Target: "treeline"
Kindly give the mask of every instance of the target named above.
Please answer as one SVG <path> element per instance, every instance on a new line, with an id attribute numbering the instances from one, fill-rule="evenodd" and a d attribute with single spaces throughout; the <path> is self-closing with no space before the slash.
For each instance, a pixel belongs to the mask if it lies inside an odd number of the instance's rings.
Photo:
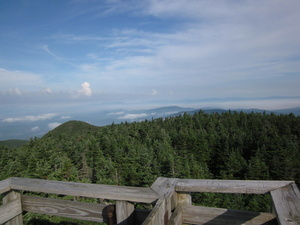
<path id="1" fill-rule="evenodd" d="M 234 112 L 229 111 L 222 114 L 206 114 L 201 111 L 193 115 L 185 114 L 176 117 L 155 119 L 141 122 L 114 124 L 89 130 L 84 129 L 81 135 L 72 135 L 72 131 L 64 132 L 61 126 L 59 135 L 50 132 L 44 138 L 31 140 L 28 144 L 20 148 L 11 149 L 0 147 L 1 154 L 0 163 L 0 180 L 13 176 L 58 180 L 134 186 L 150 186 L 159 176 L 182 178 L 209 179 L 227 179 L 282 180 L 295 180 L 299 185 L 300 179 L 300 117 L 292 114 L 286 115 Z M 259 211 L 271 211 L 270 198 L 266 196 L 252 196 L 217 194 L 197 194 L 193 196 L 193 201 L 203 205 Z"/>

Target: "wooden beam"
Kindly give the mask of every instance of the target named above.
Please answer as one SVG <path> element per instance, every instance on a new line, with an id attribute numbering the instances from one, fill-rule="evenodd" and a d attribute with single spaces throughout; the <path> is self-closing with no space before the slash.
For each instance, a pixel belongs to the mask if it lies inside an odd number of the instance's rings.
<path id="1" fill-rule="evenodd" d="M 20 211 L 18 207 L 20 202 L 17 200 L 16 200 L 9 202 L 4 205 L 0 206 L 0 224 L 3 224 L 10 220 L 16 216 L 20 213 Z"/>
<path id="2" fill-rule="evenodd" d="M 246 180 L 209 180 L 187 179 L 180 179 L 177 183 L 175 189 L 176 191 L 191 192 L 204 192 L 227 193 L 234 193 L 255 194 L 264 194 L 295 182 L 292 181 L 268 181 Z"/>
<path id="3" fill-rule="evenodd" d="M 177 198 L 178 204 L 186 205 L 190 205 L 192 204 L 192 200 L 190 192 L 177 192 Z"/>
<path id="4" fill-rule="evenodd" d="M 2 194 L 11 190 L 10 186 L 11 184 L 11 179 L 10 178 L 0 181 L 0 194 Z"/>
<path id="5" fill-rule="evenodd" d="M 177 205 L 177 198 L 175 190 L 175 187 L 177 183 L 178 179 L 176 178 L 168 178 L 158 177 L 155 182 L 151 185 L 151 189 L 153 189 L 157 194 L 158 192 L 159 196 L 164 198 L 165 200 L 165 207 L 164 220 L 167 221 L 168 221 L 171 216 L 172 212 L 175 208 Z"/>
<path id="6" fill-rule="evenodd" d="M 182 222 L 184 223 L 202 225 L 202 224 L 217 225 L 223 224 L 226 225 L 238 224 L 253 225 L 262 225 L 260 224 L 269 225 L 276 225 L 277 223 L 275 215 L 270 213 L 264 213 L 244 211 L 238 211 L 218 208 L 214 208 L 198 206 L 188 205 L 183 205 L 183 213 L 182 211 L 183 217 Z"/>
<path id="7" fill-rule="evenodd" d="M 101 198 L 115 200 L 121 200 L 135 202 L 147 203 L 151 203 L 157 200 L 159 196 L 152 189 L 143 187 L 132 187 L 112 185 L 105 185 L 93 184 L 81 183 L 69 182 L 55 181 L 35 179 L 21 178 L 11 178 L 11 189 L 18 190 L 47 193 L 66 195 L 76 196 L 80 196 L 96 198 Z"/>
<path id="8" fill-rule="evenodd" d="M 15 192 L 10 192 L 10 193 L 6 195 L 3 199 L 3 204 L 0 208 L 0 224 L 7 222 L 6 225 L 23 225 L 22 213 L 21 198 L 19 193 Z"/>
<path id="9" fill-rule="evenodd" d="M 92 221 L 99 222 L 104 222 L 103 218 L 107 215 L 103 215 L 103 211 L 105 211 L 105 208 L 109 206 L 109 205 L 100 204 L 96 204 L 70 201 L 68 200 L 54 199 L 32 196 L 28 196 L 22 195 L 22 205 L 24 211 L 32 212 L 41 214 L 52 215 L 63 217 L 72 218 L 80 220 Z"/>
<path id="10" fill-rule="evenodd" d="M 147 218 L 146 219 L 142 225 L 164 225 L 164 217 L 163 212 L 165 212 L 165 200 L 162 196 L 161 198 L 159 198 L 154 207 Z"/>
<path id="11" fill-rule="evenodd" d="M 169 221 L 168 225 L 182 225 L 183 218 L 181 217 L 183 216 L 182 213 L 182 205 L 180 204 L 179 203 L 175 210 L 172 214 L 172 215 Z"/>
<path id="12" fill-rule="evenodd" d="M 274 204 L 275 212 L 277 215 L 277 219 L 279 224 L 284 225 L 293 225 L 300 224 L 300 193 L 295 183 L 291 183 L 293 184 L 288 185 L 285 187 L 280 188 L 271 192 L 272 199 Z"/>
<path id="13" fill-rule="evenodd" d="M 134 223 L 134 205 L 130 204 L 129 202 L 123 201 L 117 201 L 116 204 L 116 212 L 117 224 L 120 225 L 133 225 Z"/>
<path id="14" fill-rule="evenodd" d="M 160 197 L 155 206 L 147 218 L 144 222 L 143 225 L 163 225 L 167 224 L 172 214 L 172 210 L 176 208 L 177 202 L 175 190 L 175 186 L 178 180 L 179 179 L 171 178 L 166 178 L 160 177 L 151 185 L 151 189 L 155 191 Z"/>
<path id="15" fill-rule="evenodd" d="M 178 205 L 192 205 L 192 200 L 190 192 L 177 192 L 177 197 Z M 187 225 L 189 224 L 183 223 L 181 224 L 183 225 Z"/>

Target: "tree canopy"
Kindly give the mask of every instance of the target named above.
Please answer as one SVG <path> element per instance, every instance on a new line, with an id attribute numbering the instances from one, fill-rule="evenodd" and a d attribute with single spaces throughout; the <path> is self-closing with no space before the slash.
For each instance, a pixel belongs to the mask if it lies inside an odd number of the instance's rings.
<path id="1" fill-rule="evenodd" d="M 210 179 L 295 180 L 299 186 L 300 180 L 300 117 L 292 114 L 286 115 L 280 115 L 261 113 L 226 112 L 221 114 L 217 113 L 209 114 L 199 111 L 193 115 L 185 114 L 174 117 L 154 119 L 140 122 L 115 124 L 102 127 L 97 127 L 78 121 L 72 121 L 62 125 L 41 138 L 35 138 L 22 147 L 13 149 L 0 146 L 1 155 L 0 162 L 0 180 L 13 176 L 45 179 L 134 186 L 150 186 L 159 176 L 181 178 Z M 193 202 L 204 205 L 260 211 L 271 211 L 270 200 L 267 196 L 249 196 L 199 193 L 193 196 Z"/>

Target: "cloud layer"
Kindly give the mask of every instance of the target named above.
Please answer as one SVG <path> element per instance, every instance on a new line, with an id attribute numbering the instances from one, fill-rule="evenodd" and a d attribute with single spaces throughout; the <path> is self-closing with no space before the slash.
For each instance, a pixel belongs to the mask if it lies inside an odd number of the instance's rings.
<path id="1" fill-rule="evenodd" d="M 48 114 L 36 115 L 31 115 L 18 117 L 14 117 L 3 119 L 2 122 L 12 123 L 15 122 L 31 122 L 47 120 L 51 119 L 57 115 L 58 114 L 52 113 L 46 113 Z"/>
<path id="2" fill-rule="evenodd" d="M 205 99 L 226 98 L 231 99 L 237 97 L 258 99 L 276 96 L 290 98 L 299 97 L 300 69 L 300 25 L 300 2 L 295 0 L 236 1 L 218 0 L 214 1 L 190 0 L 187 5 L 186 0 L 147 0 L 137 1 L 77 1 L 52 3 L 57 10 L 53 15 L 49 13 L 44 17 L 35 13 L 47 11 L 49 2 L 38 5 L 28 3 L 25 12 L 31 15 L 30 19 L 23 16 L 20 27 L 9 23 L 14 15 L 7 6 L 0 20 L 4 25 L 0 45 L 4 53 L 0 57 L 0 100 L 2 104 L 69 104 L 82 103 L 101 104 L 109 102 L 151 102 L 159 101 L 170 102 L 180 102 Z M 11 28 L 19 31 L 17 37 L 12 33 Z M 25 32 L 23 27 L 28 27 L 32 32 Z M 34 21 L 35 16 L 40 19 Z"/>

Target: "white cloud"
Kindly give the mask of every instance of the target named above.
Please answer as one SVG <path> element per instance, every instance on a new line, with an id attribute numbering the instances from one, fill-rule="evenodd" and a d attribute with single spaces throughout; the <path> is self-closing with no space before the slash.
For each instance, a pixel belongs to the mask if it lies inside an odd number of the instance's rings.
<path id="1" fill-rule="evenodd" d="M 106 114 L 109 115 L 119 115 L 124 114 L 124 111 L 119 111 L 121 112 L 113 112 Z"/>
<path id="2" fill-rule="evenodd" d="M 117 118 L 120 119 L 124 120 L 127 119 L 132 120 L 144 117 L 148 116 L 147 115 L 146 113 L 142 113 L 138 114 L 127 114 L 124 116 Z"/>
<path id="3" fill-rule="evenodd" d="M 240 2 L 219 0 L 213 1 L 190 0 L 188 5 L 185 0 L 150 0 L 135 4 L 136 8 L 126 11 L 134 16 L 151 15 L 163 20 L 168 17 L 165 22 L 166 26 L 154 31 L 147 30 L 147 26 L 142 25 L 138 28 L 131 27 L 96 36 L 72 36 L 73 43 L 94 44 L 103 47 L 105 52 L 95 51 L 86 55 L 87 62 L 77 64 L 83 71 L 94 86 L 101 84 L 105 91 L 117 90 L 121 92 L 132 91 L 144 91 L 152 87 L 157 87 L 151 93 L 153 97 L 158 94 L 157 89 L 170 93 L 169 97 L 174 99 L 178 96 L 195 98 L 210 97 L 214 95 L 229 96 L 227 84 L 238 81 L 240 95 L 247 96 L 244 90 L 249 90 L 247 79 L 259 84 L 261 77 L 269 76 L 270 78 L 288 72 L 299 72 L 299 61 L 295 60 L 291 63 L 287 63 L 288 58 L 297 59 L 299 44 L 299 26 L 297 22 L 300 18 L 298 11 L 300 4 L 292 0 L 282 1 L 277 0 L 255 1 L 244 1 Z M 292 95 L 291 91 L 299 93 L 296 89 L 286 86 L 283 95 Z M 252 93 L 266 96 L 265 88 Z M 88 96 L 83 88 L 78 96 Z M 273 87 L 268 86 L 274 96 L 276 91 Z M 125 5 L 131 5 L 117 1 L 116 4 Z M 173 31 L 173 25 L 177 28 Z M 65 40 L 71 37 L 65 36 Z M 220 87 L 221 83 L 225 88 Z M 171 26 L 167 26 L 170 21 Z M 175 22 L 171 19 L 175 18 Z M 276 82 L 273 78 L 272 82 Z"/>
<path id="4" fill-rule="evenodd" d="M 3 119 L 2 123 L 3 122 L 7 122 L 9 123 L 16 122 L 31 122 L 40 121 L 44 120 L 51 119 L 57 115 L 58 114 L 53 113 L 49 113 L 47 114 L 35 115 L 31 115 L 19 117 L 15 117 Z"/>
<path id="5" fill-rule="evenodd" d="M 70 34 L 49 35 L 48 45 L 40 46 L 39 55 L 43 49 L 43 57 L 50 56 L 59 59 L 61 55 L 64 62 L 72 64 L 70 68 L 61 67 L 60 63 L 50 57 L 46 57 L 47 62 L 29 59 L 36 64 L 31 67 L 41 71 L 45 71 L 44 80 L 53 84 L 41 82 L 42 76 L 26 72 L 0 70 L 0 97 L 6 102 L 16 104 L 16 101 L 25 102 L 28 98 L 30 103 L 43 102 L 64 103 L 77 98 L 74 102 L 87 101 L 86 97 L 94 96 L 88 99 L 100 101 L 106 97 L 105 101 L 145 101 L 155 99 L 158 95 L 168 101 L 185 99 L 210 98 L 220 96 L 228 97 L 237 96 L 299 96 L 299 61 L 300 31 L 299 27 L 300 15 L 300 1 L 293 0 L 235 1 L 217 0 L 213 1 L 197 0 L 189 0 L 188 5 L 186 0 L 146 0 L 132 5 L 132 1 L 114 1 L 114 6 L 123 11 L 113 10 L 108 15 L 112 17 L 121 12 L 128 14 L 138 20 L 122 29 L 115 25 L 112 29 L 97 31 L 90 36 L 76 31 L 77 36 L 70 30 L 66 31 Z M 35 95 L 34 87 L 53 87 L 54 94 L 50 88 L 42 92 L 50 95 Z M 20 68 L 31 68 L 22 66 L 25 62 L 17 62 Z M 101 87 L 101 96 L 97 94 L 96 87 Z M 100 17 L 89 17 L 94 19 L 95 25 Z M 81 85 L 74 89 L 74 82 Z M 143 93 L 134 96 L 129 93 Z M 82 78 L 88 81 L 83 83 Z M 153 20 L 153 16 L 159 18 Z"/>
<path id="6" fill-rule="evenodd" d="M 94 93 L 93 92 L 90 86 L 91 86 L 89 82 L 85 82 L 81 85 L 82 87 L 82 89 L 78 91 L 78 95 L 80 96 L 84 95 L 82 96 L 90 96 Z"/>
<path id="7" fill-rule="evenodd" d="M 69 119 L 73 117 L 70 116 L 61 116 L 60 119 Z"/>
<path id="8" fill-rule="evenodd" d="M 172 112 L 166 112 L 163 114 L 168 115 L 179 113 L 177 112 L 179 111 L 174 111 Z"/>
<path id="9" fill-rule="evenodd" d="M 39 126 L 36 126 L 32 128 L 31 131 L 31 132 L 35 132 L 40 131 L 40 130 Z"/>
<path id="10" fill-rule="evenodd" d="M 52 130 L 60 125 L 61 125 L 61 123 L 55 122 L 53 123 L 49 123 L 48 126 L 49 129 Z"/>

